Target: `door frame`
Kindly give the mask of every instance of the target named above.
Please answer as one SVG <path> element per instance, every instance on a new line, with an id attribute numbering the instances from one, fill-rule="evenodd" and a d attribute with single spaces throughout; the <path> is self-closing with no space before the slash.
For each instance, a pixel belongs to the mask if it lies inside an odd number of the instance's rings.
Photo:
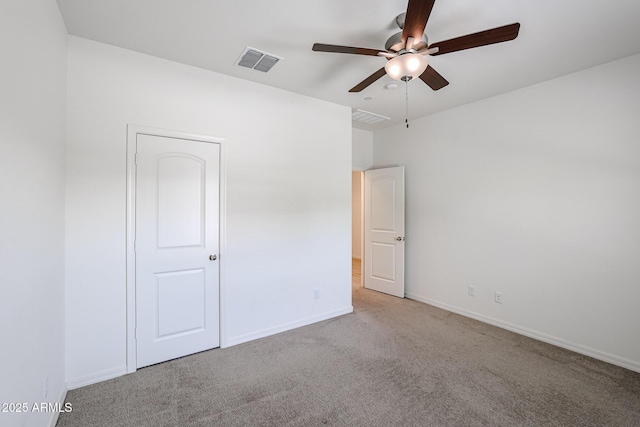
<path id="1" fill-rule="evenodd" d="M 220 348 L 226 347 L 226 314 L 224 310 L 225 290 L 226 220 L 226 163 L 224 138 L 215 137 L 187 132 L 136 125 L 127 124 L 126 184 L 126 325 L 126 344 L 127 374 L 137 371 L 137 360 L 135 331 L 136 323 L 136 270 L 134 246 L 136 233 L 135 225 L 136 211 L 135 207 L 136 195 L 136 164 L 135 160 L 137 135 L 142 134 L 154 136 L 183 139 L 201 142 L 215 143 L 220 145 L 220 181 L 219 195 L 220 199 L 219 216 L 219 282 Z"/>

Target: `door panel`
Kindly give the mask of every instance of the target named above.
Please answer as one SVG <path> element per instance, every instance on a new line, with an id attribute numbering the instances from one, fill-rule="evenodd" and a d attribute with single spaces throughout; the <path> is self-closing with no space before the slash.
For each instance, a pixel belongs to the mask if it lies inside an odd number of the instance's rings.
<path id="1" fill-rule="evenodd" d="M 396 229 L 395 218 L 395 178 L 383 176 L 378 178 L 372 179 L 370 183 L 371 193 L 371 206 L 376 208 L 371 210 L 371 228 L 375 231 L 387 231 L 392 232 Z"/>
<path id="2" fill-rule="evenodd" d="M 157 330 L 154 339 L 173 337 L 183 334 L 205 330 L 205 316 L 206 306 L 205 302 L 206 288 L 206 279 L 204 269 L 193 269 L 183 271 L 159 273 L 155 273 L 156 285 L 155 299 L 157 305 L 155 309 Z"/>
<path id="3" fill-rule="evenodd" d="M 404 298 L 404 167 L 395 167 L 365 171 L 364 208 L 364 230 L 365 234 L 364 263 L 364 287 Z"/>
<path id="4" fill-rule="evenodd" d="M 137 367 L 146 366 L 219 346 L 219 264 L 217 260 L 210 260 L 208 256 L 219 253 L 219 185 L 220 163 L 219 144 L 139 134 L 136 141 L 136 233 L 135 243 L 136 267 L 136 347 Z"/>
<path id="5" fill-rule="evenodd" d="M 158 248 L 165 248 L 187 246 L 202 246 L 204 236 L 204 224 L 205 200 L 204 195 L 205 181 L 205 165 L 202 159 L 172 154 L 158 159 Z"/>
<path id="6" fill-rule="evenodd" d="M 395 281 L 395 244 L 389 244 L 376 242 L 372 242 L 371 247 L 371 257 L 373 261 L 371 267 L 372 271 L 371 275 L 374 279 L 378 279 L 393 282 Z"/>

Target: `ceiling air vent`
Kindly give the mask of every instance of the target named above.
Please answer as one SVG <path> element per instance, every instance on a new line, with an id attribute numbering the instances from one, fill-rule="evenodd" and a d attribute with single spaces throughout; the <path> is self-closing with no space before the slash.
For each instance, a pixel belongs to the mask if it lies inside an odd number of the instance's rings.
<path id="1" fill-rule="evenodd" d="M 363 122 L 369 124 L 375 124 L 381 122 L 385 120 L 390 120 L 390 118 L 388 117 L 373 113 L 358 109 L 357 109 L 352 112 L 352 120 Z"/>
<path id="2" fill-rule="evenodd" d="M 246 47 L 236 63 L 236 65 L 257 70 L 263 72 L 267 72 L 282 58 L 272 54 L 249 47 Z"/>

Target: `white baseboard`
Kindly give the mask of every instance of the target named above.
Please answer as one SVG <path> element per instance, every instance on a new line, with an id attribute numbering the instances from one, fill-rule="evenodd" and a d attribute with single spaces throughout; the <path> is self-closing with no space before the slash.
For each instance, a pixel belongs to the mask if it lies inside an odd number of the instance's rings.
<path id="1" fill-rule="evenodd" d="M 406 292 L 405 296 L 410 299 L 425 303 L 448 311 L 468 317 L 535 339 L 591 357 L 634 371 L 640 372 L 640 363 L 636 362 L 594 349 L 566 340 L 506 322 L 444 303 Z"/>
<path id="2" fill-rule="evenodd" d="M 325 320 L 354 312 L 353 311 L 353 306 L 349 306 L 344 308 L 301 319 L 297 321 L 284 324 L 269 328 L 264 329 L 251 333 L 228 339 L 224 347 L 229 347 L 272 335 L 305 326 Z"/>
<path id="3" fill-rule="evenodd" d="M 59 403 L 60 408 L 64 407 L 64 403 L 66 398 L 67 390 L 67 389 L 63 384 L 59 398 L 54 402 L 52 403 Z M 50 427 L 55 427 L 57 423 L 59 416 L 60 413 L 57 411 L 52 411 L 51 416 L 47 425 Z"/>
<path id="4" fill-rule="evenodd" d="M 229 347 L 256 339 L 262 338 L 282 332 L 293 329 L 353 312 L 353 306 L 349 306 L 342 309 L 332 311 L 309 317 L 293 322 L 261 330 L 229 339 L 223 347 Z M 119 367 L 94 373 L 80 377 L 66 380 L 67 390 L 71 390 L 93 384 L 111 379 L 127 374 L 127 366 Z"/>
<path id="5" fill-rule="evenodd" d="M 80 377 L 72 379 L 69 379 L 66 381 L 67 389 L 71 390 L 100 382 L 115 378 L 126 374 L 127 370 L 126 366 L 122 366 L 116 368 L 105 370 Z"/>

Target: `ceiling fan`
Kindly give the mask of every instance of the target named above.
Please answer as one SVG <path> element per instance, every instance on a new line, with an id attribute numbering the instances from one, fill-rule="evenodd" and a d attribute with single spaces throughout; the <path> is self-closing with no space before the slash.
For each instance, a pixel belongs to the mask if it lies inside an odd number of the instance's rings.
<path id="1" fill-rule="evenodd" d="M 428 64 L 428 56 L 434 56 L 487 45 L 513 40 L 518 36 L 520 24 L 515 23 L 435 43 L 429 45 L 424 30 L 434 4 L 436 0 L 409 0 L 406 13 L 398 15 L 396 22 L 402 31 L 390 37 L 385 44 L 385 50 L 315 43 L 312 51 L 340 53 L 384 57 L 389 60 L 384 67 L 378 70 L 352 88 L 348 92 L 360 92 L 386 74 L 396 80 L 407 82 L 412 79 L 418 77 L 434 90 L 439 90 L 450 83 Z"/>

